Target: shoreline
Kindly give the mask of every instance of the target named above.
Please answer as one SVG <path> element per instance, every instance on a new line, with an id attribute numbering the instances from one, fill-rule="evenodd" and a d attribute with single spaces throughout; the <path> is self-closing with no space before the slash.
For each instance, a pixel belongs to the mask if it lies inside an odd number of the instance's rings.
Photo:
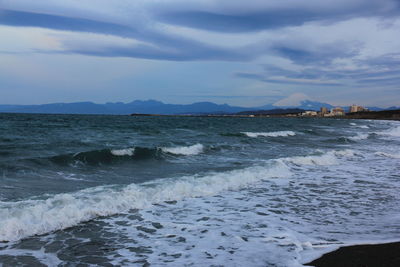
<path id="1" fill-rule="evenodd" d="M 340 247 L 337 249 L 328 253 L 324 254 L 320 257 L 312 261 L 303 264 L 304 266 L 325 267 L 334 267 L 338 266 L 343 267 L 396 267 L 400 266 L 400 240 L 395 242 L 373 244 L 365 244 L 345 246 Z"/>
<path id="2" fill-rule="evenodd" d="M 60 113 L 14 113 L 0 112 L 0 115 L 16 115 L 51 116 L 55 116 L 59 115 L 66 116 L 119 116 L 142 117 L 175 117 L 198 118 L 243 118 L 247 119 L 258 118 L 283 118 L 312 119 L 323 119 L 334 120 L 338 119 L 351 120 L 371 120 L 394 121 L 400 121 L 400 110 L 399 114 L 395 116 L 382 116 L 378 117 L 374 116 L 354 116 L 350 115 L 338 116 L 325 117 L 317 116 L 303 116 L 283 114 L 265 115 L 252 115 L 218 114 L 134 114 L 82 114 Z"/>

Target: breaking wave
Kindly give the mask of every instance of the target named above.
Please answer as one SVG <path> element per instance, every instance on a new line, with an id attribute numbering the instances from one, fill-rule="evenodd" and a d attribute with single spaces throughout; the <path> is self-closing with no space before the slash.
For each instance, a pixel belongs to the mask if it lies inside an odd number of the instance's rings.
<path id="1" fill-rule="evenodd" d="M 133 156 L 135 152 L 135 148 L 127 148 L 125 149 L 111 150 L 111 154 L 115 156 Z"/>
<path id="2" fill-rule="evenodd" d="M 51 162 L 62 165 L 76 164 L 99 165 L 104 165 L 109 164 L 120 163 L 126 161 L 137 160 L 160 159 L 162 158 L 162 153 L 161 149 L 157 148 L 135 147 L 136 148 L 116 149 L 111 150 L 109 149 L 95 150 L 83 152 L 72 154 L 65 154 L 52 157 L 50 159 Z"/>
<path id="3" fill-rule="evenodd" d="M 351 126 L 356 126 L 354 127 L 365 129 L 369 129 L 369 126 L 365 125 L 359 125 L 355 123 L 350 123 Z"/>
<path id="4" fill-rule="evenodd" d="M 369 136 L 369 134 L 358 133 L 356 136 L 351 137 L 347 138 L 353 141 L 358 141 L 367 139 Z"/>
<path id="5" fill-rule="evenodd" d="M 119 163 L 126 161 L 156 159 L 164 159 L 165 153 L 179 155 L 185 155 L 185 156 L 201 154 L 205 147 L 201 144 L 196 144 L 191 146 L 167 147 L 157 148 L 137 147 L 118 149 L 109 149 L 95 150 L 70 154 L 66 154 L 55 156 L 49 158 L 51 162 L 62 165 L 75 164 L 100 165 Z"/>
<path id="6" fill-rule="evenodd" d="M 376 134 L 387 136 L 396 137 L 400 137 L 400 126 L 399 126 L 392 128 L 378 133 Z"/>
<path id="7" fill-rule="evenodd" d="M 249 137 L 255 138 L 256 137 L 280 137 L 295 136 L 296 134 L 295 132 L 291 131 L 276 131 L 274 132 L 241 132 L 244 134 Z"/>
<path id="8" fill-rule="evenodd" d="M 283 161 L 297 165 L 314 165 L 321 166 L 334 165 L 338 163 L 338 159 L 341 157 L 352 157 L 356 155 L 356 154 L 353 150 L 347 149 L 348 150 L 332 151 L 328 152 L 321 155 L 301 156 L 295 157 L 291 157 L 282 159 Z"/>
<path id="9" fill-rule="evenodd" d="M 196 145 L 188 146 L 170 147 L 165 147 L 161 148 L 163 152 L 179 155 L 196 155 L 202 153 L 204 149 L 204 146 L 201 144 L 194 144 Z"/>
<path id="10" fill-rule="evenodd" d="M 142 184 L 131 184 L 127 186 L 103 186 L 86 189 L 73 193 L 58 194 L 46 199 L 34 199 L 15 202 L 0 202 L 0 241 L 15 241 L 30 236 L 44 234 L 49 232 L 74 226 L 82 222 L 90 220 L 100 216 L 108 216 L 128 211 L 132 209 L 141 209 L 155 203 L 186 198 L 213 195 L 229 190 L 236 190 L 264 180 L 276 178 L 289 178 L 293 173 L 290 164 L 301 165 L 327 165 L 338 164 L 337 160 L 342 157 L 353 156 L 354 152 L 349 150 L 327 152 L 320 155 L 276 159 L 267 161 L 261 166 L 255 166 L 242 169 L 218 173 L 212 173 L 202 176 L 198 175 L 169 179 L 158 180 Z"/>

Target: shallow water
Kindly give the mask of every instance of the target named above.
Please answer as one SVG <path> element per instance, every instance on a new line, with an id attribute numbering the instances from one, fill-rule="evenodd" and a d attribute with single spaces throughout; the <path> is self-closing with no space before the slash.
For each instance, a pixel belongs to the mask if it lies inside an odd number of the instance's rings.
<path id="1" fill-rule="evenodd" d="M 152 117 L 0 114 L 0 241 L 0 263 L 5 266 L 26 265 L 72 266 L 80 264 L 85 265 L 219 266 L 299 266 L 325 252 L 344 244 L 388 241 L 400 239 L 400 122 L 381 121 L 320 119 Z"/>

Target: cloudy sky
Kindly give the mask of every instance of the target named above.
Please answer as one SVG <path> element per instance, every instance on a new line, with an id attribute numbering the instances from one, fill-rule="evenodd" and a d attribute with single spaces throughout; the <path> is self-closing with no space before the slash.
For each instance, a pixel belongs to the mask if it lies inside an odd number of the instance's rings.
<path id="1" fill-rule="evenodd" d="M 129 102 L 136 99 L 155 99 L 170 103 L 187 103 L 206 101 L 246 106 L 254 106 L 272 103 L 289 104 L 304 99 L 308 99 L 342 105 L 356 104 L 383 106 L 400 105 L 400 0 L 150 0 L 40 0 L 0 0 L 0 104 L 34 104 L 56 102 L 92 101 L 99 103 L 120 101 Z"/>

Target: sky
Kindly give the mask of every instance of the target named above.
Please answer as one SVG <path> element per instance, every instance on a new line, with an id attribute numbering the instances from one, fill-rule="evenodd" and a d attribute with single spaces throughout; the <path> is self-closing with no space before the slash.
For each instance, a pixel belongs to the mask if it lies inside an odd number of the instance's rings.
<path id="1" fill-rule="evenodd" d="M 385 107 L 400 106 L 400 0 L 157 0 L 40 0 L 0 0 L 0 104 L 40 104 L 58 102 L 92 101 L 98 103 L 154 99 L 168 103 L 183 104 L 205 101 L 250 107 L 275 103 L 276 106 L 295 104 L 306 99 L 338 105 L 356 104 Z"/>

